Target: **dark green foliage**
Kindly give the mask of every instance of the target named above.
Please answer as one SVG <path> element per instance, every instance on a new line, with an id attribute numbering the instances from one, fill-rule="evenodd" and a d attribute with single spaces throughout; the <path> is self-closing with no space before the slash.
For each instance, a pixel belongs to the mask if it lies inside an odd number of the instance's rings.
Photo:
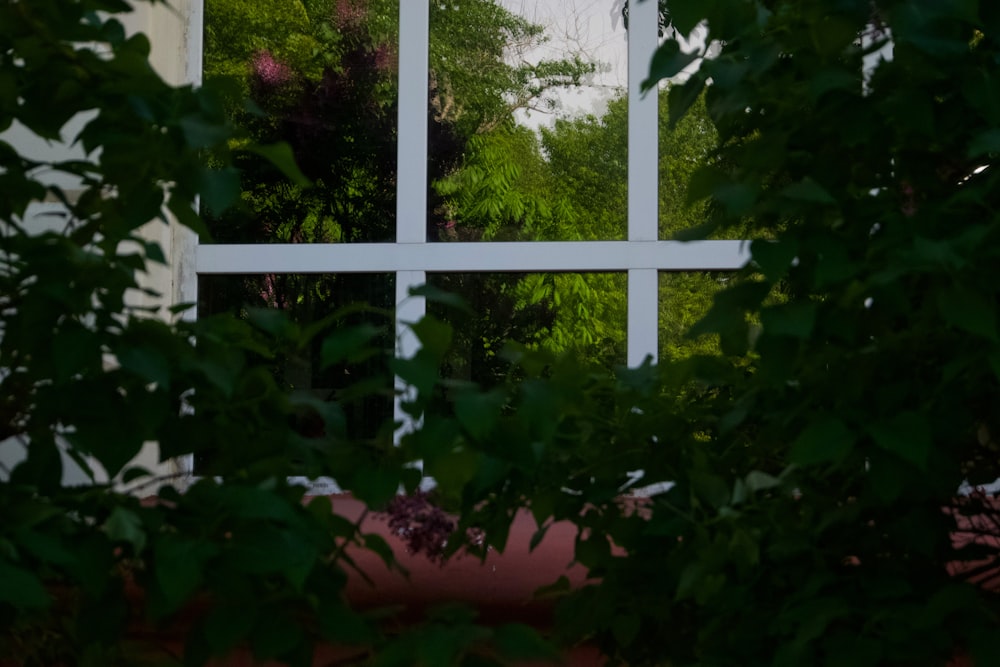
<path id="1" fill-rule="evenodd" d="M 981 665 L 996 664 L 997 597 L 949 575 L 947 563 L 996 556 L 995 547 L 954 547 L 952 513 L 994 515 L 991 504 L 956 500 L 960 485 L 996 479 L 997 313 L 996 122 L 997 13 L 989 3 L 676 1 L 670 4 L 676 28 L 686 34 L 703 19 L 722 50 L 684 84 L 671 87 L 669 119 L 679 127 L 702 98 L 720 144 L 692 175 L 692 201 L 706 200 L 712 234 L 755 236 L 752 265 L 715 295 L 713 307 L 691 333 L 717 335 L 730 359 L 693 357 L 620 374 L 617 380 L 525 350 L 512 353 L 526 379 L 509 390 L 502 410 L 477 412 L 476 428 L 456 417 L 425 415 L 427 431 L 410 437 L 429 470 L 447 470 L 449 456 L 461 454 L 463 474 L 446 478 L 466 524 L 480 526 L 503 542 L 515 505 L 529 505 L 539 519 L 564 518 L 582 527 L 576 556 L 601 582 L 565 597 L 558 626 L 569 638 L 594 637 L 610 654 L 634 665 L 941 665 L 965 651 Z M 619 494 L 636 468 L 645 470 L 644 482 L 673 482 L 672 487 L 648 500 L 622 501 Z M 669 43 L 653 64 L 655 78 L 675 74 L 686 62 Z M 467 387 L 453 392 L 455 405 L 480 405 L 497 398 Z M 427 434 L 447 435 L 448 447 L 432 442 Z M 984 534 L 995 536 L 995 525 L 985 518 Z M 877 55 L 891 44 L 891 60 Z"/>
<path id="2" fill-rule="evenodd" d="M 997 599 L 949 577 L 946 562 L 982 555 L 983 551 L 955 552 L 949 532 L 955 525 L 945 513 L 963 480 L 979 483 L 996 478 L 997 329 L 995 164 L 997 14 L 987 3 L 840 2 L 676 2 L 670 4 L 675 26 L 685 35 L 703 19 L 722 50 L 685 84 L 670 88 L 670 118 L 677 123 L 703 95 L 721 147 L 693 176 L 694 198 L 709 198 L 714 229 L 772 239 L 753 243 L 754 264 L 721 293 L 696 331 L 720 335 L 723 352 L 745 358 L 732 366 L 720 360 L 694 359 L 664 366 L 659 392 L 653 382 L 637 396 L 578 370 L 550 366 L 542 393 L 570 394 L 544 438 L 528 430 L 521 385 L 510 398 L 511 414 L 498 417 L 494 436 L 465 432 L 483 462 L 465 489 L 469 500 L 487 488 L 496 505 L 465 505 L 484 524 L 505 522 L 503 507 L 524 498 L 593 531 L 578 543 L 577 556 L 602 582 L 566 599 L 565 627 L 593 636 L 631 664 L 768 665 L 942 665 L 957 651 L 968 650 L 984 665 L 997 659 L 984 642 L 997 624 Z M 647 481 L 674 481 L 672 489 L 628 512 L 614 498 L 627 470 L 645 468 Z M 686 62 L 668 45 L 654 64 L 654 77 L 673 75 Z M 893 58 L 879 60 L 877 52 L 891 42 Z M 609 551 L 605 536 L 625 551 Z"/>
<path id="3" fill-rule="evenodd" d="M 248 148 L 276 173 L 297 176 L 287 145 L 253 145 L 229 123 L 225 96 L 208 89 L 169 86 L 150 68 L 148 42 L 141 34 L 127 39 L 117 16 L 131 8 L 113 0 L 43 1 L 0 3 L 0 131 L 13 127 L 29 139 L 0 140 L 0 454 L 0 656 L 26 664 L 125 665 L 165 658 L 125 640 L 129 626 L 167 624 L 197 600 L 206 611 L 186 641 L 185 662 L 196 665 L 243 645 L 259 660 L 274 659 L 290 665 L 310 665 L 312 644 L 324 640 L 361 643 L 369 649 L 426 643 L 442 655 L 490 654 L 492 633 L 466 616 L 443 634 L 437 625 L 389 638 L 374 619 L 344 605 L 343 587 L 352 565 L 345 548 L 369 548 L 396 566 L 384 542 L 333 512 L 326 498 L 303 503 L 304 487 L 288 483 L 290 475 L 335 477 L 376 510 L 403 486 L 414 489 L 418 475 L 381 428 L 381 437 L 350 438 L 351 401 L 378 393 L 370 385 L 332 402 L 288 389 L 287 377 L 273 370 L 314 352 L 318 374 L 384 357 L 383 330 L 352 320 L 358 310 L 326 311 L 304 326 L 276 311 L 246 310 L 244 320 L 224 315 L 173 323 L 183 306 L 167 312 L 156 305 L 163 297 L 142 287 L 141 274 L 152 264 L 164 262 L 164 252 L 139 228 L 167 223 L 170 213 L 196 233 L 206 232 L 192 205 L 197 195 L 219 214 L 239 198 L 238 174 L 227 165 L 231 148 Z M 194 455 L 204 476 L 181 493 L 130 462 L 148 442 L 157 443 L 161 460 Z M 52 160 L 21 152 L 31 136 L 80 145 L 86 158 Z M 89 486 L 63 486 L 64 456 L 92 477 Z M 28 209 L 47 198 L 60 204 L 49 225 Z M 496 646 L 507 652 L 517 628 L 497 634 Z M 136 609 L 128 590 L 141 589 L 146 604 Z"/>
<path id="4" fill-rule="evenodd" d="M 411 632 L 388 637 L 374 619 L 346 607 L 341 596 L 350 567 L 344 544 L 368 548 L 392 563 L 384 544 L 333 513 L 324 498 L 307 504 L 288 475 L 332 476 L 374 507 L 418 481 L 408 462 L 421 458 L 463 535 L 473 527 L 487 538 L 470 550 L 503 549 L 517 508 L 528 507 L 543 527 L 560 518 L 580 526 L 575 557 L 594 577 L 585 589 L 567 593 L 558 581 L 558 636 L 572 642 L 586 637 L 628 664 L 745 666 L 858 665 L 937 667 L 962 650 L 984 665 L 996 664 L 997 599 L 948 575 L 946 563 L 990 554 L 983 548 L 955 551 L 952 513 L 983 512 L 985 505 L 953 499 L 960 484 L 997 478 L 996 411 L 998 374 L 996 168 L 1000 13 L 985 2 L 673 0 L 669 16 L 683 34 L 703 20 L 722 51 L 686 83 L 669 89 L 670 118 L 680 127 L 702 98 L 720 143 L 692 176 L 692 197 L 720 235 L 753 233 L 753 263 L 740 278 L 723 284 L 694 332 L 718 336 L 722 356 L 705 346 L 652 366 L 608 372 L 523 345 L 505 349 L 517 382 L 484 388 L 438 378 L 453 332 L 432 317 L 414 327 L 424 346 L 413 359 L 393 362 L 392 370 L 418 390 L 403 407 L 422 424 L 395 448 L 387 437 L 352 438 L 343 402 L 290 391 L 273 366 L 315 351 L 319 372 L 382 357 L 379 330 L 336 311 L 313 327 L 268 311 L 173 326 L 137 305 L 138 273 L 164 254 L 136 231 L 168 210 L 196 232 L 204 229 L 189 204 L 199 193 L 221 215 L 238 193 L 226 169 L 229 151 L 246 141 L 229 126 L 226 96 L 165 85 L 149 68 L 145 38 L 127 38 L 112 15 L 128 7 L 110 0 L 0 4 L 0 129 L 17 120 L 40 137 L 55 139 L 77 111 L 94 110 L 78 139 L 92 160 L 42 164 L 0 141 L 1 448 L 27 442 L 27 455 L 0 483 L 0 635 L 4 652 L 46 661 L 120 665 L 137 656 L 121 640 L 129 614 L 124 585 L 133 580 L 146 591 L 149 622 L 165 622 L 195 598 L 208 593 L 207 613 L 188 640 L 187 660 L 195 664 L 242 644 L 260 657 L 307 665 L 311 643 L 325 639 L 371 646 L 373 664 L 488 664 L 547 651 L 524 627 L 482 628 L 469 611 L 443 607 Z M 146 441 L 158 441 L 162 458 L 201 453 L 225 481 L 204 477 L 182 494 L 165 487 L 150 504 L 101 484 L 63 488 L 60 448 L 91 471 L 116 475 L 135 491 L 158 481 L 128 463 Z M 66 206 L 58 233 L 24 228 L 25 208 L 48 195 Z M 81 178 L 79 197 L 38 180 L 51 169 Z M 641 468 L 642 483 L 672 483 L 647 499 L 622 498 Z M 653 76 L 669 75 L 681 63 L 666 45 Z M 892 61 L 863 62 L 892 40 Z M 588 119 L 573 127 L 581 136 L 599 137 Z M 75 47 L 97 42 L 106 54 Z"/>

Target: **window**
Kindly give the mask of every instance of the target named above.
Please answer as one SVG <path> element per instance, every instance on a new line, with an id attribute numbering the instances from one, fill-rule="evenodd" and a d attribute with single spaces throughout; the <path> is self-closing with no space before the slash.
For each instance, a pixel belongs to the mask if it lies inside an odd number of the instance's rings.
<path id="1" fill-rule="evenodd" d="M 748 255 L 741 240 L 661 241 L 670 230 L 661 230 L 658 209 L 673 206 L 677 190 L 664 186 L 665 176 L 657 171 L 666 166 L 657 140 L 661 121 L 657 95 L 639 92 L 660 35 L 656 2 L 638 2 L 630 11 L 627 39 L 627 93 L 617 102 L 619 114 L 627 116 L 625 163 L 613 165 L 598 153 L 591 153 L 596 179 L 617 172 L 626 177 L 622 196 L 627 214 L 620 233 L 607 233 L 599 240 L 556 238 L 540 233 L 531 238 L 506 238 L 502 228 L 490 231 L 490 242 L 463 235 L 445 223 L 433 225 L 430 217 L 448 215 L 447 187 L 440 186 L 442 173 L 434 173 L 435 126 L 427 116 L 450 114 L 448 105 L 457 103 L 445 86 L 476 86 L 477 78 L 446 84 L 432 65 L 443 57 L 432 36 L 438 28 L 459 39 L 463 20 L 472 20 L 459 1 L 450 0 L 433 8 L 434 26 L 430 0 L 368 1 L 335 0 L 327 4 L 335 11 L 328 28 L 341 31 L 336 43 L 343 44 L 353 28 L 351 11 L 390 7 L 399 17 L 379 18 L 399 65 L 388 68 L 383 60 L 392 54 L 369 48 L 368 55 L 383 73 L 393 70 L 394 85 L 383 87 L 369 81 L 369 91 L 394 91 L 396 98 L 383 103 L 379 110 L 396 107 L 393 119 L 370 116 L 364 121 L 383 124 L 381 154 L 391 165 L 366 196 L 378 198 L 376 210 L 355 211 L 358 216 L 381 216 L 384 223 L 377 232 L 361 233 L 341 223 L 317 234 L 315 219 L 309 233 L 285 230 L 265 243 L 251 243 L 237 232 L 210 245 L 189 239 L 194 266 L 181 268 L 182 299 L 195 302 L 201 284 L 219 285 L 238 276 L 283 276 L 287 279 L 316 280 L 322 276 L 363 276 L 381 276 L 381 285 L 393 285 L 397 356 L 413 355 L 417 343 L 407 332 L 405 324 L 419 319 L 428 310 L 424 299 L 409 296 L 410 290 L 429 281 L 447 284 L 447 277 L 472 273 L 483 277 L 515 274 L 607 276 L 605 283 L 623 291 L 624 362 L 635 366 L 649 356 L 658 357 L 661 291 L 669 299 L 669 273 L 727 271 L 741 267 Z M 280 58 L 263 47 L 252 51 L 261 84 L 280 86 L 288 73 Z M 549 5 L 573 8 L 575 3 L 498 0 L 471 4 L 498 4 L 530 19 Z M 196 4 L 192 11 L 193 35 L 201 34 L 199 23 L 217 7 L 233 4 L 234 0 L 204 0 L 206 10 Z M 585 143 L 590 126 L 601 120 L 593 118 L 572 128 Z M 608 3 L 603 15 L 610 20 L 620 19 L 621 8 Z M 208 41 L 228 39 L 212 32 L 227 28 L 208 22 Z M 254 4 L 241 3 L 247 21 L 253 21 Z M 333 72 L 325 81 L 328 86 L 345 85 Z M 337 160 L 337 155 L 314 155 L 318 160 Z M 625 40 L 624 26 L 619 26 L 618 40 Z M 201 45 L 192 43 L 193 53 L 200 53 Z M 302 216 L 315 214 L 303 205 Z M 553 143 L 546 150 L 558 151 L 561 147 Z M 683 168 L 670 178 L 683 178 Z M 462 72 L 473 65 L 461 62 Z"/>

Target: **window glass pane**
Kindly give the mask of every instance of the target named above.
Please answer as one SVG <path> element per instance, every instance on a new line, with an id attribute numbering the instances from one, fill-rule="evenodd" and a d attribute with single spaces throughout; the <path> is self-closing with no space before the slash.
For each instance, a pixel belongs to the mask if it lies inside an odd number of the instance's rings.
<path id="1" fill-rule="evenodd" d="M 689 329 L 704 316 L 712 305 L 714 296 L 735 278 L 734 272 L 659 272 L 659 359 L 665 363 L 696 355 L 712 355 L 721 353 L 718 336 L 703 336 L 690 340 L 686 335 Z"/>
<path id="2" fill-rule="evenodd" d="M 661 88 L 659 95 L 659 237 L 664 240 L 679 239 L 740 238 L 739 233 L 734 231 L 724 233 L 712 232 L 704 228 L 708 223 L 711 210 L 707 199 L 688 204 L 688 188 L 692 175 L 701 167 L 709 164 L 718 139 L 716 130 L 707 113 L 703 97 L 697 101 L 674 128 L 670 127 L 666 88 Z"/>
<path id="3" fill-rule="evenodd" d="M 626 237 L 627 201 L 627 104 L 626 100 L 627 46 L 621 12 L 609 4 L 568 0 L 432 0 L 430 20 L 430 67 L 428 163 L 428 241 L 618 240 Z"/>
<path id="4" fill-rule="evenodd" d="M 229 112 L 237 123 L 249 128 L 251 141 L 266 144 L 282 140 L 291 146 L 297 163 L 315 187 L 305 189 L 292 185 L 272 164 L 250 151 L 236 150 L 236 162 L 243 171 L 240 208 L 215 216 L 209 202 L 203 201 L 214 243 L 300 243 L 389 242 L 395 238 L 398 15 L 398 0 L 270 0 L 264 3 L 241 0 L 205 0 L 205 82 L 227 82 Z M 248 109 L 243 98 L 248 97 L 256 108 Z"/>
<path id="5" fill-rule="evenodd" d="M 715 296 L 724 289 L 736 286 L 747 286 L 762 281 L 763 277 L 758 273 L 749 274 L 739 271 L 664 272 L 659 273 L 659 349 L 660 359 L 665 362 L 680 360 L 693 355 L 721 355 L 722 351 L 718 335 L 707 335 L 692 339 L 687 337 L 688 330 L 709 312 L 714 303 Z M 786 303 L 789 299 L 786 287 L 780 283 L 771 289 L 764 298 L 762 305 L 766 308 Z M 760 316 L 746 314 L 748 342 L 753 342 L 760 330 Z"/>
<path id="6" fill-rule="evenodd" d="M 393 379 L 387 363 L 394 350 L 393 316 L 394 300 L 394 276 L 390 274 L 349 274 L 327 275 L 259 274 L 255 275 L 203 275 L 199 281 L 199 318 L 220 313 L 232 313 L 245 318 L 254 309 L 273 309 L 285 312 L 292 321 L 304 327 L 326 320 L 324 326 L 301 353 L 285 356 L 276 360 L 272 370 L 280 386 L 294 392 L 305 392 L 323 400 L 337 400 L 344 409 L 350 436 L 367 438 L 378 437 L 391 438 L 391 423 L 393 404 Z M 328 368 L 321 368 L 321 352 L 323 339 L 336 328 L 370 323 L 381 330 L 373 342 L 379 353 L 357 364 L 338 363 Z M 360 380 L 366 383 L 364 388 L 357 385 Z"/>
<path id="7" fill-rule="evenodd" d="M 532 348 L 575 354 L 581 359 L 610 369 L 626 361 L 626 300 L 627 278 L 625 273 L 476 273 L 472 274 L 428 274 L 428 283 L 460 296 L 471 308 L 471 314 L 465 315 L 451 308 L 432 302 L 428 303 L 428 313 L 453 325 L 454 332 L 452 351 L 446 361 L 443 375 L 452 379 L 471 380 L 487 386 L 502 382 L 508 369 L 502 353 L 506 341 L 515 341 Z"/>

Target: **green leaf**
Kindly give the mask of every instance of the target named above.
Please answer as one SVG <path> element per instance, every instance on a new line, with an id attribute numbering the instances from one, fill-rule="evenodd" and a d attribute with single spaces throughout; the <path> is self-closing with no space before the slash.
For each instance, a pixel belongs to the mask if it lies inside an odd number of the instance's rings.
<path id="1" fill-rule="evenodd" d="M 155 383 L 160 387 L 165 388 L 169 387 L 172 374 L 171 366 L 159 348 L 152 346 L 145 347 L 127 346 L 117 351 L 116 355 L 121 366 L 127 370 L 150 382 Z"/>
<path id="2" fill-rule="evenodd" d="M 607 565 L 607 561 L 612 558 L 610 544 L 607 537 L 602 534 L 595 534 L 586 539 L 577 539 L 575 550 L 575 560 L 589 569 L 598 569 Z"/>
<path id="3" fill-rule="evenodd" d="M 196 114 L 190 114 L 180 119 L 179 124 L 189 145 L 193 148 L 199 149 L 215 147 L 226 141 L 231 135 L 231 129 L 226 125 L 207 120 L 204 116 Z"/>
<path id="4" fill-rule="evenodd" d="M 501 655 L 511 661 L 540 660 L 554 661 L 559 657 L 559 653 L 553 645 L 548 642 L 534 629 L 526 625 L 515 623 L 501 626 L 495 629 L 493 635 L 493 640 Z"/>
<path id="5" fill-rule="evenodd" d="M 624 646 L 628 646 L 632 644 L 639 635 L 641 627 L 641 617 L 636 613 L 623 612 L 615 615 L 612 621 L 611 630 L 617 644 Z"/>
<path id="6" fill-rule="evenodd" d="M 451 448 L 451 441 L 443 443 L 448 446 L 447 451 L 431 460 L 425 461 L 425 472 L 436 480 L 441 490 L 446 493 L 456 495 L 460 494 L 465 485 L 474 478 L 479 470 L 483 455 L 478 452 L 468 448 Z"/>
<path id="7" fill-rule="evenodd" d="M 152 478 L 155 473 L 148 469 L 141 466 L 130 466 L 123 471 L 121 477 L 121 484 L 127 484 L 141 478 Z"/>
<path id="8" fill-rule="evenodd" d="M 182 199 L 176 196 L 172 196 L 169 201 L 167 206 L 178 222 L 198 235 L 203 243 L 211 241 L 211 235 L 206 224 L 198 212 L 194 209 L 192 201 Z"/>
<path id="9" fill-rule="evenodd" d="M 36 609 L 48 607 L 51 602 L 50 597 L 39 579 L 32 573 L 0 559 L 0 601 L 9 603 L 17 609 Z"/>
<path id="10" fill-rule="evenodd" d="M 856 71 L 839 67 L 829 67 L 816 72 L 809 81 L 809 88 L 812 98 L 816 100 L 832 90 L 856 92 L 861 90 L 862 79 L 860 74 Z"/>
<path id="11" fill-rule="evenodd" d="M 409 326 L 416 336 L 424 349 L 436 359 L 443 359 L 451 345 L 453 333 L 452 326 L 430 315 L 426 315 L 417 322 Z"/>
<path id="12" fill-rule="evenodd" d="M 189 598 L 198 588 L 202 581 L 205 562 L 215 553 L 215 547 L 207 543 L 172 535 L 162 535 L 156 541 L 154 548 L 154 575 L 163 599 L 163 606 L 158 610 L 162 616 L 173 611 Z"/>
<path id="13" fill-rule="evenodd" d="M 233 535 L 230 540 L 232 550 L 227 553 L 229 567 L 238 572 L 256 575 L 269 574 L 279 574 L 290 583 L 295 591 L 302 591 L 306 580 L 317 561 L 319 550 L 312 536 L 309 532 L 296 525 L 286 528 L 281 528 L 263 522 L 261 525 Z"/>
<path id="14" fill-rule="evenodd" d="M 699 498 L 713 508 L 721 508 L 732 502 L 729 486 L 722 477 L 702 469 L 703 470 L 695 470 L 690 473 L 692 488 Z"/>
<path id="15" fill-rule="evenodd" d="M 541 526 L 531 537 L 529 543 L 529 552 L 533 551 L 541 543 L 552 524 L 548 523 Z"/>
<path id="16" fill-rule="evenodd" d="M 688 36 L 701 21 L 711 14 L 715 0 L 672 0 L 669 4 L 670 20 L 673 27 L 683 36 Z M 653 0 L 644 0 L 648 2 Z"/>
<path id="17" fill-rule="evenodd" d="M 856 436 L 841 420 L 830 416 L 820 416 L 808 424 L 792 445 L 791 452 L 791 458 L 794 463 L 805 466 L 831 462 L 835 463 L 844 460 L 854 447 Z"/>
<path id="18" fill-rule="evenodd" d="M 362 616 L 344 605 L 342 601 L 335 597 L 331 599 L 323 599 L 320 604 L 318 614 L 321 631 L 324 637 L 334 642 L 351 646 L 368 644 L 374 640 L 372 629 Z"/>
<path id="19" fill-rule="evenodd" d="M 381 328 L 370 324 L 363 324 L 355 326 L 336 329 L 323 339 L 320 356 L 321 362 L 321 368 L 325 369 L 332 365 L 343 362 L 355 363 L 364 360 L 378 351 L 372 347 L 374 339 L 383 332 Z"/>
<path id="20" fill-rule="evenodd" d="M 928 461 L 933 444 L 929 422 L 924 415 L 914 412 L 903 412 L 891 418 L 872 425 L 867 429 L 878 446 L 897 455 L 913 464 L 922 470 L 926 470 Z"/>
<path id="21" fill-rule="evenodd" d="M 681 601 L 689 599 L 693 599 L 700 604 L 704 604 L 723 588 L 725 584 L 725 575 L 711 573 L 703 563 L 695 561 L 685 566 L 678 578 L 677 588 L 675 594 L 675 601 Z"/>
<path id="22" fill-rule="evenodd" d="M 362 535 L 365 548 L 370 550 L 380 557 L 387 567 L 391 569 L 398 566 L 393 550 L 387 541 L 380 535 L 373 533 L 367 533 Z"/>
<path id="23" fill-rule="evenodd" d="M 837 204 L 836 199 L 831 196 L 828 191 L 811 178 L 807 177 L 797 183 L 788 186 L 781 191 L 781 196 L 794 200 L 814 203 L 829 204 Z"/>
<path id="24" fill-rule="evenodd" d="M 997 341 L 997 329 L 996 306 L 995 301 L 988 300 L 972 289 L 958 289 L 953 288 L 943 290 L 938 293 L 937 300 L 938 309 L 945 321 L 949 324 L 967 332 L 978 335 L 993 341 Z"/>
<path id="25" fill-rule="evenodd" d="M 561 575 L 556 581 L 551 584 L 540 587 L 534 592 L 533 597 L 540 599 L 555 597 L 560 597 L 570 592 L 572 589 L 571 583 L 566 575 Z"/>
<path id="26" fill-rule="evenodd" d="M 301 620 L 293 617 L 290 612 L 277 608 L 264 607 L 258 617 L 255 625 L 250 636 L 252 649 L 255 658 L 264 660 L 276 658 L 290 652 L 304 640 Z"/>
<path id="27" fill-rule="evenodd" d="M 671 127 L 676 127 L 680 120 L 685 116 L 701 95 L 706 84 L 704 78 L 696 72 L 683 84 L 670 86 L 668 94 L 669 108 L 669 122 Z M 654 86 L 655 81 L 647 80 L 642 83 L 644 89 Z"/>
<path id="28" fill-rule="evenodd" d="M 764 334 L 771 336 L 786 336 L 795 338 L 806 339 L 811 335 L 815 324 L 818 308 L 816 302 L 798 301 L 769 307 L 761 311 L 761 321 Z"/>
<path id="29" fill-rule="evenodd" d="M 159 243 L 152 241 L 143 242 L 147 259 L 158 264 L 167 265 L 167 261 L 161 245 Z"/>
<path id="30" fill-rule="evenodd" d="M 213 607 L 204 621 L 203 627 L 206 639 L 213 652 L 217 655 L 227 653 L 249 635 L 257 619 L 258 608 L 252 604 L 226 604 Z"/>
<path id="31" fill-rule="evenodd" d="M 364 468 L 356 473 L 353 480 L 352 491 L 355 496 L 369 506 L 377 508 L 385 506 L 398 492 L 401 480 L 398 471 L 378 468 Z"/>
<path id="32" fill-rule="evenodd" d="M 104 528 L 110 540 L 114 542 L 124 542 L 132 545 L 134 555 L 142 553 L 146 543 L 146 534 L 142 520 L 136 513 L 119 505 L 113 509 L 105 524 Z"/>
<path id="33" fill-rule="evenodd" d="M 655 82 L 675 76 L 684 70 L 687 66 L 696 61 L 700 56 L 696 53 L 681 51 L 679 43 L 672 40 L 668 40 L 660 46 L 654 54 L 650 67 L 649 78 L 642 83 L 644 91 L 652 88 Z"/>
<path id="34" fill-rule="evenodd" d="M 298 341 L 301 331 L 298 325 L 292 321 L 287 313 L 280 310 L 268 308 L 249 308 L 247 312 L 247 318 L 250 323 L 261 330 L 277 338 L 293 341 Z"/>
<path id="35" fill-rule="evenodd" d="M 435 358 L 424 350 L 420 351 L 410 359 L 393 358 L 388 361 L 389 368 L 404 382 L 416 388 L 421 396 L 427 396 L 432 392 L 439 379 L 439 359 Z"/>
<path id="36" fill-rule="evenodd" d="M 969 143 L 967 151 L 967 157 L 974 159 L 982 156 L 996 153 L 1000 153 L 1000 128 L 991 128 L 980 133 L 973 138 Z"/>
<path id="37" fill-rule="evenodd" d="M 268 160 L 284 174 L 294 185 L 305 188 L 311 187 L 312 183 L 305 175 L 297 165 L 293 152 L 289 144 L 283 141 L 271 144 L 254 144 L 245 149 Z"/>
<path id="38" fill-rule="evenodd" d="M 502 391 L 496 390 L 490 392 L 482 393 L 469 391 L 458 396 L 455 401 L 455 414 L 462 427 L 474 438 L 481 441 L 486 439 L 499 422 L 502 410 L 506 402 L 506 396 Z"/>
<path id="39" fill-rule="evenodd" d="M 781 480 L 778 478 L 764 472 L 757 470 L 749 472 L 745 479 L 746 486 L 750 492 L 754 492 L 772 489 L 781 485 Z"/>
<path id="40" fill-rule="evenodd" d="M 199 191 L 202 199 L 202 203 L 206 210 L 212 215 L 218 216 L 226 211 L 239 200 L 241 189 L 241 182 L 240 173 L 234 168 L 229 167 L 222 169 L 212 169 L 206 168 L 202 170 Z"/>
<path id="41" fill-rule="evenodd" d="M 414 287 L 410 287 L 409 296 L 423 297 L 428 301 L 448 306 L 470 315 L 476 314 L 465 300 L 460 296 L 454 293 L 443 290 L 431 284 L 426 284 Z"/>
<path id="42" fill-rule="evenodd" d="M 756 264 L 767 279 L 773 281 L 779 280 L 785 276 L 790 268 L 798 252 L 797 244 L 792 240 L 775 241 L 758 239 L 751 242 L 751 249 L 752 261 Z"/>

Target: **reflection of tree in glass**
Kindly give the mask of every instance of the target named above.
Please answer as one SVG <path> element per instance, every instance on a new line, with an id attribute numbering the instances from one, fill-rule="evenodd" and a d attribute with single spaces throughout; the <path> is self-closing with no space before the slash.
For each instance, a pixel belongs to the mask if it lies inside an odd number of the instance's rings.
<path id="1" fill-rule="evenodd" d="M 232 95 L 230 112 L 256 142 L 287 141 L 314 188 L 292 186 L 269 163 L 250 153 L 239 153 L 243 208 L 209 220 L 212 234 L 219 242 L 387 242 L 395 236 L 398 0 L 282 0 L 248 4 L 239 0 L 206 1 L 206 78 L 230 77 L 251 105 Z M 583 84 L 596 67 L 577 58 L 532 62 L 525 56 L 547 39 L 543 28 L 507 10 L 494 0 L 465 0 L 460 3 L 432 3 L 428 105 L 428 241 L 624 239 L 627 214 L 627 102 L 614 99 L 605 114 L 561 121 L 540 136 L 514 122 L 517 109 L 553 111 L 558 106 L 553 90 Z M 487 308 L 465 347 L 488 345 L 479 356 L 490 359 L 516 322 L 519 340 L 558 351 L 571 351 L 603 365 L 623 361 L 625 340 L 624 276 L 578 274 L 523 276 L 497 274 L 484 281 L 455 275 L 447 287 Z M 244 277 L 241 289 L 209 299 L 213 308 L 233 310 L 248 305 L 283 308 L 304 322 L 361 297 L 380 306 L 391 306 L 391 293 L 375 295 L 369 282 L 346 276 L 322 276 L 304 283 L 301 276 Z M 702 111 L 674 130 L 661 126 L 661 144 L 674 146 L 661 168 L 672 191 L 661 200 L 661 229 L 672 230 L 698 223 L 701 209 L 679 206 L 689 164 L 705 159 L 715 137 Z"/>

